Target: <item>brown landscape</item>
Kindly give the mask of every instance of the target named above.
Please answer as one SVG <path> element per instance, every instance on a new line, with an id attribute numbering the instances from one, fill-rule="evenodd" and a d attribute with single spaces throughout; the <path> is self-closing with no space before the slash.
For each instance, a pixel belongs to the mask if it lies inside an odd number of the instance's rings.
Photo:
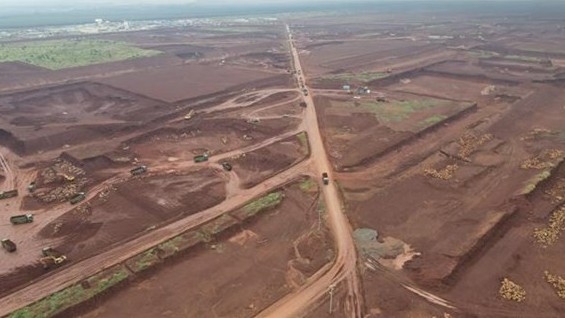
<path id="1" fill-rule="evenodd" d="M 55 70 L 21 62 L 0 62 L 0 239 L 8 238 L 18 246 L 16 252 L 0 251 L 0 316 L 12 317 L 407 317 L 560 317 L 565 310 L 565 279 L 562 232 L 565 228 L 565 24 L 541 13 L 528 15 L 470 12 L 446 16 L 416 11 L 409 14 L 372 12 L 286 16 L 263 23 L 240 22 L 206 27 L 197 26 L 92 35 L 88 39 L 126 42 L 136 48 L 157 51 L 157 55 Z M 9 217 L 33 213 L 33 222 L 13 225 Z"/>

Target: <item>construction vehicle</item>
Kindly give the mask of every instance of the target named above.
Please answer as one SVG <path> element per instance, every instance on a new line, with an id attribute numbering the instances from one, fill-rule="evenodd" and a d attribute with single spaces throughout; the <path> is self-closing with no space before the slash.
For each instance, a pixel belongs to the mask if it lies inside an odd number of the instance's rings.
<path id="1" fill-rule="evenodd" d="M 322 180 L 324 185 L 328 185 L 329 183 L 329 177 L 327 172 L 323 172 L 325 173 L 322 173 Z"/>
<path id="2" fill-rule="evenodd" d="M 139 166 L 134 168 L 130 170 L 131 175 L 135 176 L 138 175 L 142 174 L 147 172 L 147 166 L 143 165 L 144 166 Z"/>
<path id="3" fill-rule="evenodd" d="M 8 239 L 2 239 L 1 242 L 3 248 L 7 251 L 11 253 L 16 251 L 17 249 L 17 248 L 16 244 L 12 241 Z"/>
<path id="4" fill-rule="evenodd" d="M 39 260 L 45 270 L 52 268 L 61 264 L 67 260 L 66 256 L 50 247 L 47 247 L 42 249 L 42 253 L 43 257 Z"/>
<path id="5" fill-rule="evenodd" d="M 226 162 L 222 162 L 221 164 L 224 169 L 224 170 L 229 171 L 231 171 L 233 167 L 232 166 L 230 163 Z"/>
<path id="6" fill-rule="evenodd" d="M 34 192 L 34 191 L 36 188 L 36 182 L 34 181 L 35 182 L 31 182 L 28 186 L 27 188 L 30 193 Z"/>
<path id="7" fill-rule="evenodd" d="M 64 174 L 66 173 L 61 173 L 61 175 L 66 181 L 71 182 L 75 180 L 75 176 Z"/>
<path id="8" fill-rule="evenodd" d="M 23 215 L 18 215 L 10 217 L 10 222 L 14 225 L 30 223 L 34 222 L 33 221 L 33 214 L 25 214 Z"/>
<path id="9" fill-rule="evenodd" d="M 193 116 L 195 112 L 192 108 L 189 112 L 189 113 L 184 116 L 184 120 L 190 120 Z"/>
<path id="10" fill-rule="evenodd" d="M 80 192 L 70 198 L 70 203 L 74 205 L 82 201 L 86 198 L 86 196 L 84 192 Z"/>
<path id="11" fill-rule="evenodd" d="M 206 154 L 202 154 L 204 155 L 199 155 L 194 157 L 194 162 L 197 163 L 208 161 L 208 155 Z"/>
<path id="12" fill-rule="evenodd" d="M 16 189 L 13 190 L 5 191 L 0 192 L 0 199 L 6 199 L 18 196 L 18 190 Z"/>

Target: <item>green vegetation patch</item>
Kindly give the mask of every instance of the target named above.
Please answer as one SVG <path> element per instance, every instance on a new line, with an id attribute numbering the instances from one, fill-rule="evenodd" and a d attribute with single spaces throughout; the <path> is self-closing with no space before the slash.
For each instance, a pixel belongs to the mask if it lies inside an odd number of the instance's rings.
<path id="1" fill-rule="evenodd" d="M 182 251 L 192 247 L 201 242 L 204 242 L 202 235 L 197 232 L 193 231 L 188 232 L 183 234 L 175 237 L 157 246 L 162 252 L 161 258 L 167 258 L 172 256 Z"/>
<path id="2" fill-rule="evenodd" d="M 300 182 L 299 187 L 303 192 L 312 192 L 316 190 L 316 184 L 311 178 L 307 178 Z"/>
<path id="3" fill-rule="evenodd" d="M 160 259 L 157 254 L 157 248 L 153 248 L 148 250 L 143 253 L 136 256 L 127 261 L 126 263 L 130 269 L 134 272 L 140 272 L 150 267 L 151 267 L 160 262 Z"/>
<path id="4" fill-rule="evenodd" d="M 430 117 L 427 118 L 419 123 L 419 126 L 423 128 L 426 128 L 438 123 L 446 119 L 447 117 L 448 116 L 437 114 L 439 115 L 434 115 Z"/>
<path id="5" fill-rule="evenodd" d="M 282 201 L 284 197 L 283 193 L 281 191 L 277 192 L 274 192 L 260 198 L 250 203 L 243 207 L 243 211 L 247 217 L 253 216 L 261 212 L 275 207 L 279 205 Z"/>
<path id="6" fill-rule="evenodd" d="M 390 123 L 399 122 L 406 119 L 411 115 L 419 111 L 449 105 L 451 102 L 443 100 L 427 99 L 422 99 L 418 100 L 394 101 L 387 103 L 381 103 L 374 101 L 363 101 L 357 105 L 369 112 L 373 113 L 381 123 Z M 335 102 L 333 103 L 337 106 L 344 106 L 345 103 L 349 107 L 351 103 Z"/>
<path id="7" fill-rule="evenodd" d="M 528 181 L 526 185 L 523 189 L 520 194 L 525 195 L 532 193 L 537 187 L 539 183 L 545 180 L 551 176 L 551 172 L 550 170 L 546 170 L 536 175 Z"/>
<path id="8" fill-rule="evenodd" d="M 80 284 L 74 285 L 53 294 L 39 301 L 14 312 L 8 317 L 13 318 L 45 318 L 54 316 L 69 308 L 92 298 L 128 278 L 130 274 L 125 268 L 118 266 L 102 272 L 88 279 L 91 288 L 85 288 Z"/>
<path id="9" fill-rule="evenodd" d="M 306 153 L 309 153 L 309 146 L 308 137 L 306 132 L 302 132 L 296 135 L 296 136 L 300 143 L 303 148 L 306 148 Z"/>
<path id="10" fill-rule="evenodd" d="M 238 223 L 238 220 L 231 216 L 227 214 L 223 214 L 223 215 L 217 218 L 202 226 L 200 230 L 205 233 L 208 233 L 210 236 L 218 234 L 234 225 Z"/>
<path id="11" fill-rule="evenodd" d="M 327 80 L 347 82 L 351 82 L 355 81 L 360 82 L 370 82 L 374 80 L 383 78 L 388 76 L 388 73 L 378 72 L 374 72 L 364 71 L 366 72 L 355 73 L 349 72 L 337 74 L 331 74 L 321 77 L 322 80 Z"/>
<path id="12" fill-rule="evenodd" d="M 468 51 L 468 54 L 472 57 L 482 59 L 486 59 L 494 57 L 511 60 L 529 62 L 534 62 L 538 63 L 542 61 L 540 58 L 530 56 L 516 55 L 503 55 L 499 53 L 490 51 L 478 50 L 471 50 L 473 51 Z"/>
<path id="13" fill-rule="evenodd" d="M 83 39 L 69 39 L 65 40 L 58 40 L 40 41 L 16 43 L 0 44 L 0 62 L 21 62 L 53 70 L 90 65 L 158 55 L 160 51 L 140 49 L 124 42 L 111 41 L 107 40 Z"/>

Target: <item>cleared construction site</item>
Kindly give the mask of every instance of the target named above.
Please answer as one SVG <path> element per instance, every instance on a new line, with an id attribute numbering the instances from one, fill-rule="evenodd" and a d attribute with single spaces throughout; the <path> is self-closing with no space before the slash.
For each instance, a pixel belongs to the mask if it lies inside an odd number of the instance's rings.
<path id="1" fill-rule="evenodd" d="M 133 59 L 50 70 L 20 62 L 0 62 L 0 255 L 0 316 L 12 317 L 313 317 L 558 317 L 565 310 L 563 258 L 565 219 L 565 28 L 543 14 L 523 20 L 519 14 L 454 12 L 454 18 L 416 11 L 408 15 L 390 11 L 286 16 L 258 23 L 242 22 L 205 28 L 190 26 L 95 36 L 98 41 L 124 41 L 145 53 Z"/>

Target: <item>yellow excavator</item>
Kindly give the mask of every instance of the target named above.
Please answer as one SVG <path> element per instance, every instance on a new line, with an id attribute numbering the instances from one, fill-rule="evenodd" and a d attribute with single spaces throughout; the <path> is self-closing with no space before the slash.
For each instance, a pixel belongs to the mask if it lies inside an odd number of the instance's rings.
<path id="1" fill-rule="evenodd" d="M 67 257 L 59 252 L 53 249 L 54 248 L 47 247 L 42 250 L 43 257 L 39 259 L 39 261 L 42 265 L 45 270 L 47 270 L 58 266 L 65 262 L 67 259 Z"/>

